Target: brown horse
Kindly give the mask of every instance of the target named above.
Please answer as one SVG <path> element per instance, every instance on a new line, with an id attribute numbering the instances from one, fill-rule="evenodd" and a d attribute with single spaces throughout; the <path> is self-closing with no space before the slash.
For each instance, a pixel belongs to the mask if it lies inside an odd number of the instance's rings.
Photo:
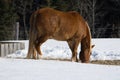
<path id="1" fill-rule="evenodd" d="M 42 55 L 40 48 L 41 45 L 48 39 L 54 39 L 63 41 L 67 41 L 68 44 L 72 52 L 72 56 L 71 60 L 76 62 L 78 61 L 77 56 L 77 49 L 80 42 L 81 42 L 81 51 L 79 55 L 81 62 L 89 62 L 89 60 L 91 52 L 91 35 L 89 27 L 85 20 L 77 12 L 73 11 L 67 12 L 63 12 L 49 8 L 43 8 L 34 12 L 31 17 L 30 22 L 31 27 L 30 28 L 30 32 L 29 47 L 28 51 L 27 58 L 31 58 L 31 57 L 36 59 L 37 58 L 36 54 L 38 53 L 38 54 Z"/>

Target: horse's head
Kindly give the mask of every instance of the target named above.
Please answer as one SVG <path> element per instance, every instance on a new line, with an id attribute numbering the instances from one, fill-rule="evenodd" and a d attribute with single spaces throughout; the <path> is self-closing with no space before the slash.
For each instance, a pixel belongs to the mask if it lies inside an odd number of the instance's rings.
<path id="1" fill-rule="evenodd" d="M 95 45 L 91 45 L 91 48 L 92 49 L 96 46 Z M 92 54 L 92 50 L 91 50 L 90 54 L 91 55 Z"/>
<path id="2" fill-rule="evenodd" d="M 95 45 L 92 45 L 91 48 L 94 48 Z"/>
<path id="3" fill-rule="evenodd" d="M 87 51 L 85 52 L 81 51 L 79 55 L 79 57 L 81 61 L 81 62 L 86 63 L 90 62 L 89 61 L 90 55 L 92 54 L 92 47 L 93 49 L 95 45 L 91 45 L 91 49 L 90 47 L 91 50 L 85 50 Z M 88 51 L 87 55 L 86 53 Z M 88 55 L 88 53 L 89 53 L 89 54 Z"/>

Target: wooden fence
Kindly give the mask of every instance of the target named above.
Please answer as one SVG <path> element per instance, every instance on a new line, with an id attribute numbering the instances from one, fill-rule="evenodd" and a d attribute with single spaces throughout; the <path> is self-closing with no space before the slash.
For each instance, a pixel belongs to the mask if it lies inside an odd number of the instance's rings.
<path id="1" fill-rule="evenodd" d="M 15 51 L 25 49 L 25 44 L 22 42 L 10 42 L 4 41 L 6 42 L 2 41 L 0 43 L 0 57 L 5 57 L 6 55 L 14 53 Z"/>

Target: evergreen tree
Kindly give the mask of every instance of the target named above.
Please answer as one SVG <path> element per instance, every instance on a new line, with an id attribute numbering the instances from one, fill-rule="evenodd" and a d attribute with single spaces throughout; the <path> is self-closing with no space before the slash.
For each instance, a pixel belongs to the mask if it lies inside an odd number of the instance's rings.
<path id="1" fill-rule="evenodd" d="M 15 32 L 15 28 L 14 25 L 16 21 L 17 18 L 20 23 L 20 34 L 19 39 L 28 39 L 29 29 L 29 22 L 31 14 L 38 9 L 45 7 L 49 7 L 54 8 L 58 10 L 65 11 L 76 11 L 80 13 L 80 15 L 82 15 L 88 23 L 91 29 L 92 36 L 97 38 L 102 37 L 120 37 L 120 0 L 101 0 L 103 1 L 97 0 L 0 0 L 0 40 L 3 40 L 14 39 Z"/>
<path id="2" fill-rule="evenodd" d="M 15 24 L 16 18 L 16 14 L 14 12 L 14 8 L 12 7 L 12 3 L 8 2 L 11 0 L 0 0 L 0 40 L 10 40 L 14 39 L 14 29 L 13 25 Z"/>

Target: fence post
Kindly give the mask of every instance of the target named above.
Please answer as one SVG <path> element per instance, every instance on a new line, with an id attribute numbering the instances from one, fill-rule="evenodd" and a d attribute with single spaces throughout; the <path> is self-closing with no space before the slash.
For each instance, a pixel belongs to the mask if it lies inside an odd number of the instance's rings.
<path id="1" fill-rule="evenodd" d="M 4 56 L 4 45 L 2 44 L 0 44 L 0 56 Z"/>
<path id="2" fill-rule="evenodd" d="M 16 22 L 15 29 L 15 39 L 18 40 L 19 38 L 19 22 Z"/>

